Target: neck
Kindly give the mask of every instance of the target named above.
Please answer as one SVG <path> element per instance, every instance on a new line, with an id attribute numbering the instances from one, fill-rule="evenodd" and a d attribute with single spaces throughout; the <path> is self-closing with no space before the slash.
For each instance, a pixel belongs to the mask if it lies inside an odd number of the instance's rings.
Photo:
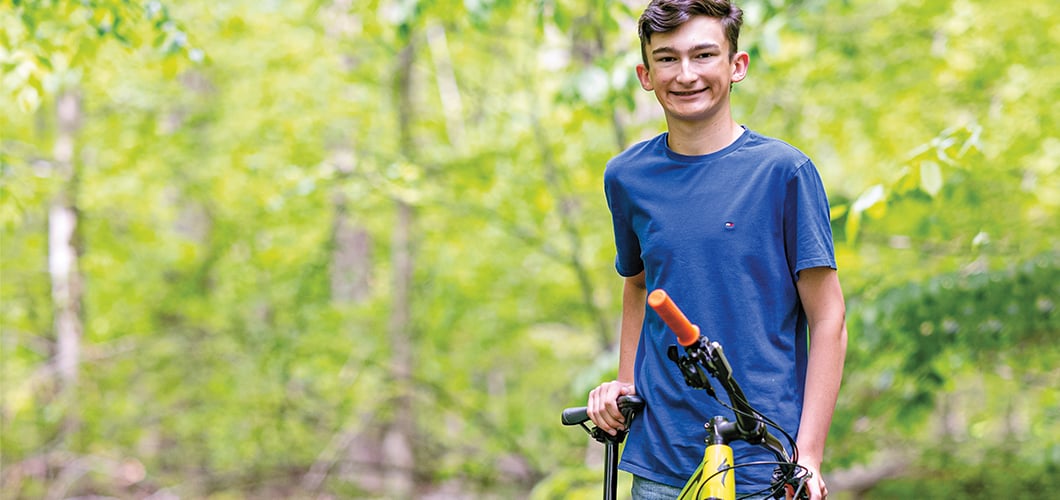
<path id="1" fill-rule="evenodd" d="M 668 119 L 668 145 L 672 151 L 683 155 L 692 156 L 706 155 L 721 150 L 734 142 L 743 134 L 743 128 L 735 121 L 728 117 L 728 119 L 705 125 L 701 123 L 686 123 Z"/>

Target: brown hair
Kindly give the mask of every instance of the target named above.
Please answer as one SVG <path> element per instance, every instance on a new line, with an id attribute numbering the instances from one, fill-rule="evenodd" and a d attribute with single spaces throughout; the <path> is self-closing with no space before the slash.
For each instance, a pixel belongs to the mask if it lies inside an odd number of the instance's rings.
<path id="1" fill-rule="evenodd" d="M 638 33 L 640 38 L 642 58 L 645 66 L 649 66 L 646 50 L 646 46 L 650 41 L 651 36 L 656 33 L 664 33 L 676 29 L 694 16 L 700 15 L 720 19 L 730 50 L 729 55 L 730 59 L 736 54 L 740 29 L 742 24 L 742 10 L 727 0 L 652 0 L 641 15 L 638 24 Z"/>

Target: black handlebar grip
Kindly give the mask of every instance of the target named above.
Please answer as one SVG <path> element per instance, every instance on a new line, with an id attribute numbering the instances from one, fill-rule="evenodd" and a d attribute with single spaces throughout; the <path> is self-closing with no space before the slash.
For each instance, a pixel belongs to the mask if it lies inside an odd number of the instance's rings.
<path id="1" fill-rule="evenodd" d="M 587 411 L 587 407 L 573 407 L 564 409 L 561 416 L 563 425 L 578 425 L 590 420 Z M 635 395 L 625 395 L 619 397 L 617 401 L 620 410 L 629 418 L 630 414 L 639 412 L 645 405 L 643 399 Z"/>
<path id="2" fill-rule="evenodd" d="M 583 406 L 584 407 L 573 407 L 564 409 L 562 413 L 562 421 L 563 425 L 578 425 L 589 420 L 589 417 L 587 413 L 587 407 Z"/>

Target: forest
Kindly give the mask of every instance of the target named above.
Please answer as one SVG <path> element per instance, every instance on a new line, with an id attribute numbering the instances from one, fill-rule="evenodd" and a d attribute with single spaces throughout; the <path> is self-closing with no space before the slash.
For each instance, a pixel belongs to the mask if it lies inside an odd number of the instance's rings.
<path id="1" fill-rule="evenodd" d="M 563 407 L 584 405 L 590 388 L 615 377 L 622 282 L 614 267 L 615 246 L 601 179 L 609 157 L 666 129 L 659 106 L 634 76 L 641 57 L 635 23 L 647 0 L 0 0 L 0 499 L 120 498 L 599 499 L 603 447 L 559 420 Z M 828 192 L 839 273 L 846 297 L 849 344 L 843 381 L 823 467 L 832 499 L 1043 498 L 1060 489 L 1060 113 L 1060 3 L 1050 0 L 739 0 L 745 13 L 739 48 L 750 53 L 750 75 L 732 91 L 733 114 L 741 124 L 794 145 L 814 159 Z"/>

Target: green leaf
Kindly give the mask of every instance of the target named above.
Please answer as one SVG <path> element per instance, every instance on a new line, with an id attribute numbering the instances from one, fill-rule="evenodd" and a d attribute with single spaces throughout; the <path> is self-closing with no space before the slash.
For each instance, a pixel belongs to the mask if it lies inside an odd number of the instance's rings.
<path id="1" fill-rule="evenodd" d="M 869 212 L 874 209 L 878 209 L 885 204 L 886 198 L 886 193 L 883 184 L 877 184 L 872 186 L 865 191 L 855 200 L 851 206 L 852 213 L 864 213 Z"/>
<path id="2" fill-rule="evenodd" d="M 30 113 L 34 111 L 39 107 L 41 102 L 40 95 L 36 88 L 30 85 L 25 85 L 18 94 L 16 99 L 20 110 L 25 113 Z"/>
<path id="3" fill-rule="evenodd" d="M 847 217 L 845 228 L 846 240 L 848 244 L 854 244 L 857 240 L 861 224 L 862 212 L 858 211 L 850 211 Z"/>
<path id="4" fill-rule="evenodd" d="M 840 219 L 848 213 L 849 207 L 848 205 L 837 205 L 830 208 L 830 220 L 834 221 Z"/>
<path id="5" fill-rule="evenodd" d="M 943 180 L 940 167 L 935 161 L 925 160 L 920 163 L 920 187 L 927 193 L 933 197 L 938 195 L 943 185 Z"/>

